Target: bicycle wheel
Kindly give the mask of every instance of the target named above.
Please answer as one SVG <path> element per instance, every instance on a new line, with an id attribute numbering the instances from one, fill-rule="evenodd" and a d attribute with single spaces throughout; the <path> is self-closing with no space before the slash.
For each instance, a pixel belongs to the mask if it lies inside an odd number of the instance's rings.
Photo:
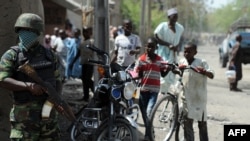
<path id="1" fill-rule="evenodd" d="M 184 123 L 183 125 L 181 121 L 180 120 L 177 124 L 176 128 L 175 137 L 175 141 L 184 141 Z"/>
<path id="2" fill-rule="evenodd" d="M 151 140 L 160 141 L 169 141 L 175 129 L 176 123 L 177 125 L 178 113 L 178 105 L 177 101 L 173 95 L 172 95 L 167 94 L 162 96 L 157 102 L 153 109 L 149 119 L 150 121 L 150 126 L 151 130 L 150 135 Z"/>

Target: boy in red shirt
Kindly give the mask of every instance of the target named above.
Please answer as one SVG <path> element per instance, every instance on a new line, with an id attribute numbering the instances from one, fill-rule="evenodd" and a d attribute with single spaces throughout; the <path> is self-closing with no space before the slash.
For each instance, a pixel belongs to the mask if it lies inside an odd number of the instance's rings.
<path id="1" fill-rule="evenodd" d="M 161 75 L 163 77 L 168 73 L 171 68 L 167 66 L 163 63 L 163 59 L 161 57 L 154 53 L 157 46 L 157 42 L 155 38 L 151 37 L 147 39 L 147 43 L 145 49 L 145 53 L 140 56 L 137 61 L 135 67 L 135 71 L 137 72 L 140 79 L 140 84 L 141 88 L 140 91 L 139 104 L 146 130 L 145 133 L 145 140 L 149 139 L 148 138 L 149 133 L 150 129 L 148 129 L 148 118 L 157 100 L 158 94 L 160 90 L 160 79 Z"/>

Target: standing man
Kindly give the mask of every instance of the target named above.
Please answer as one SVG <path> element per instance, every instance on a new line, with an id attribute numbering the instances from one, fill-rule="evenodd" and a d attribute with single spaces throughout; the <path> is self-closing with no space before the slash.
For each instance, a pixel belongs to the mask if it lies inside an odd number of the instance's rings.
<path id="1" fill-rule="evenodd" d="M 82 71 L 80 63 L 80 59 L 79 59 L 74 63 L 74 67 L 70 68 L 71 67 L 70 65 L 74 59 L 77 54 L 77 51 L 80 45 L 81 41 L 81 30 L 78 28 L 77 28 L 73 30 L 73 37 L 69 39 L 66 48 L 67 46 L 67 55 L 66 66 L 66 70 L 65 74 L 67 79 L 74 78 L 80 78 L 81 76 Z"/>
<path id="2" fill-rule="evenodd" d="M 166 61 L 170 63 L 176 63 L 177 61 L 177 52 L 178 46 L 180 42 L 181 37 L 184 31 L 184 29 L 182 25 L 177 22 L 178 18 L 178 13 L 176 8 L 172 8 L 167 11 L 167 13 L 169 21 L 167 22 L 163 22 L 158 25 L 154 32 L 156 38 L 158 42 L 158 48 L 156 51 L 157 54 L 162 57 L 164 61 Z M 166 93 L 168 90 L 171 84 L 173 84 L 175 81 L 175 75 L 171 72 L 169 72 L 166 77 L 163 78 L 162 76 L 161 81 L 161 91 L 162 93 Z"/>
<path id="3" fill-rule="evenodd" d="M 53 47 L 55 43 L 55 41 L 59 36 L 59 28 L 58 27 L 54 27 L 53 32 L 53 34 L 51 36 L 51 47 Z"/>
<path id="4" fill-rule="evenodd" d="M 44 110 L 43 106 L 47 104 L 44 102 L 48 99 L 47 89 L 38 84 L 28 76 L 20 71 L 18 71 L 18 67 L 28 61 L 31 66 L 33 66 L 38 75 L 43 81 L 48 83 L 55 88 L 57 92 L 61 90 L 61 84 L 60 75 L 58 69 L 57 57 L 55 55 L 52 51 L 42 46 L 39 42 L 39 38 L 44 30 L 44 24 L 42 19 L 37 15 L 30 13 L 22 13 L 18 18 L 15 24 L 15 31 L 19 37 L 19 45 L 12 47 L 3 54 L 0 61 L 0 87 L 13 91 L 13 97 L 14 103 L 10 113 L 11 130 L 10 137 L 11 141 L 47 141 L 51 140 L 56 141 L 60 141 L 59 134 L 58 122 L 57 117 L 58 114 L 53 107 L 51 111 Z M 47 111 L 49 113 L 45 119 L 44 117 L 43 110 Z"/>
<path id="5" fill-rule="evenodd" d="M 62 80 L 64 81 L 66 77 L 66 73 L 64 72 L 66 72 L 67 58 L 67 54 L 68 50 L 66 45 L 67 45 L 68 42 L 69 44 L 69 39 L 71 39 L 67 37 L 66 32 L 62 29 L 60 29 L 59 32 L 59 37 L 57 38 L 56 39 L 54 43 L 54 47 L 53 45 L 52 48 L 55 52 L 58 57 L 60 64 L 60 72 Z"/>
<path id="6" fill-rule="evenodd" d="M 123 26 L 124 34 L 119 34 L 115 39 L 115 43 L 114 56 L 112 60 L 112 63 L 117 62 L 117 63 L 125 68 L 131 64 L 135 62 L 136 55 L 140 53 L 141 43 L 140 37 L 137 35 L 132 33 L 133 26 L 131 21 L 127 19 L 126 18 L 123 22 Z"/>
<path id="7" fill-rule="evenodd" d="M 230 52 L 229 69 L 235 70 L 236 72 L 236 78 L 234 82 L 230 82 L 230 91 L 232 91 L 241 92 L 242 90 L 238 88 L 237 87 L 238 81 L 242 79 L 242 69 L 241 54 L 242 50 L 241 52 L 241 47 L 240 45 L 242 40 L 242 36 L 238 34 L 235 39 L 236 41 L 235 45 L 232 47 L 232 51 Z"/>
<path id="8" fill-rule="evenodd" d="M 85 102 L 88 102 L 89 100 L 89 90 L 90 88 L 93 93 L 94 91 L 94 83 L 92 79 L 93 74 L 94 70 L 94 66 L 88 62 L 88 59 L 93 59 L 94 54 L 93 53 L 93 52 L 85 46 L 93 44 L 93 37 L 92 39 L 93 28 L 91 27 L 83 27 L 82 32 L 84 39 L 83 43 L 80 45 L 77 51 L 77 53 L 73 60 L 70 64 L 70 69 L 74 68 L 73 67 L 73 66 L 80 56 L 80 62 L 82 66 L 82 73 L 81 77 L 83 86 L 83 96 L 82 100 Z"/>

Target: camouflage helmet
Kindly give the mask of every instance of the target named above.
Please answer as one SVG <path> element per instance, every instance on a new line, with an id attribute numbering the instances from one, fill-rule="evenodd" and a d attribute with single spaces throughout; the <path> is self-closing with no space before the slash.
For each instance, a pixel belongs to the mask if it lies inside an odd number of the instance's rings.
<path id="1" fill-rule="evenodd" d="M 19 32 L 17 31 L 21 28 L 28 29 L 30 29 L 34 31 L 40 35 L 41 33 L 42 31 L 43 33 L 44 28 L 44 24 L 42 18 L 35 14 L 29 13 L 25 13 L 21 14 L 17 19 L 14 27 L 15 28 L 15 32 Z"/>

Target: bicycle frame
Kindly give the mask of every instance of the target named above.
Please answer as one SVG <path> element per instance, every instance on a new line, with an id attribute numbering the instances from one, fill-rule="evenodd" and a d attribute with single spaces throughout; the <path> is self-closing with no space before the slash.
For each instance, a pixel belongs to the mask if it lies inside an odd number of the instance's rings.
<path id="1" fill-rule="evenodd" d="M 155 131 L 157 131 L 162 132 L 158 129 L 165 129 L 165 127 L 157 127 L 157 126 L 162 126 L 166 123 L 170 124 L 168 129 L 170 130 L 166 133 L 164 132 L 161 134 L 166 134 L 163 140 L 165 141 L 169 141 L 172 136 L 174 131 L 175 131 L 175 141 L 179 141 L 179 136 L 178 136 L 180 128 L 184 120 L 183 117 L 183 112 L 181 108 L 180 110 L 181 104 L 180 106 L 178 101 L 181 97 L 180 96 L 184 91 L 182 80 L 182 76 L 184 71 L 184 69 L 191 69 L 197 72 L 197 71 L 194 67 L 190 66 L 186 67 L 181 69 L 183 70 L 175 70 L 178 75 L 180 76 L 175 85 L 173 85 L 173 91 L 168 92 L 165 94 L 160 98 L 158 100 L 154 107 L 150 116 L 150 125 L 151 131 L 152 131 L 150 136 L 151 140 L 155 140 Z M 168 64 L 174 66 L 174 69 L 179 68 L 174 64 Z M 159 121 L 160 123 L 155 126 L 154 122 L 156 122 Z M 170 107 L 168 106 L 172 106 L 171 110 L 166 111 Z M 164 108 L 159 110 L 159 108 L 163 108 L 162 107 Z M 156 141 L 160 140 L 162 139 L 156 139 L 158 140 Z M 163 102 L 168 102 L 166 103 Z M 163 104 L 165 105 L 160 105 Z"/>

